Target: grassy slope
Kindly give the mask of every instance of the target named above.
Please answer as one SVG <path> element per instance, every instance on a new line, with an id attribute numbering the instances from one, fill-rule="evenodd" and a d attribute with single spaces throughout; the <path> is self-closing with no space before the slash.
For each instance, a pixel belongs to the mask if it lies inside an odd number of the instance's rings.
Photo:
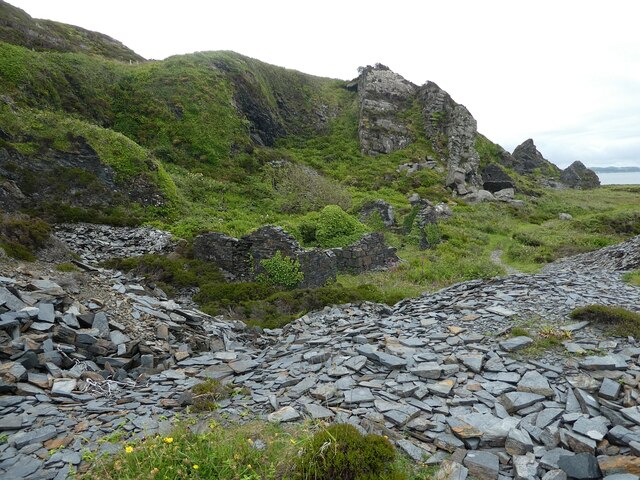
<path id="1" fill-rule="evenodd" d="M 23 118 L 58 116 L 64 128 L 52 135 L 64 143 L 65 131 L 94 131 L 98 124 L 117 139 L 117 131 L 131 140 L 130 151 L 143 152 L 160 160 L 177 189 L 165 180 L 165 188 L 173 192 L 173 209 L 146 218 L 187 238 L 203 230 L 219 230 L 238 236 L 266 223 L 286 224 L 294 231 L 306 212 L 283 211 L 281 193 L 274 188 L 274 170 L 269 165 L 282 159 L 311 166 L 352 197 L 353 211 L 369 199 L 383 198 L 395 206 L 401 223 L 411 212 L 406 195 L 415 192 L 433 201 L 447 200 L 448 194 L 442 186 L 443 171 L 425 170 L 411 176 L 396 172 L 400 164 L 435 155 L 424 136 L 421 116 L 417 104 L 407 115 L 417 142 L 400 152 L 373 158 L 360 154 L 357 135 L 358 108 L 356 95 L 342 88 L 344 82 L 310 76 L 273 66 L 230 52 L 210 52 L 174 57 L 162 62 L 129 65 L 75 53 L 40 53 L 0 43 L 0 91 L 11 98 Z M 400 256 L 408 261 L 390 274 L 373 274 L 357 278 L 343 277 L 345 284 L 371 282 L 392 290 L 390 297 L 414 294 L 424 289 L 465 279 L 490 276 L 500 272 L 488 259 L 492 249 L 502 248 L 506 261 L 527 272 L 557 257 L 604 246 L 637 232 L 637 195 L 620 189 L 600 189 L 595 192 L 567 191 L 541 191 L 533 181 L 509 172 L 517 179 L 519 190 L 526 193 L 527 206 L 519 209 L 500 204 L 454 207 L 455 216 L 440 226 L 443 242 L 430 251 L 420 252 L 406 234 L 388 234 L 388 241 L 400 248 Z M 240 90 L 250 93 L 287 134 L 272 148 L 253 148 L 249 135 L 249 122 L 237 111 L 235 97 Z M 483 163 L 495 161 L 496 147 L 481 136 L 478 147 Z M 574 221 L 562 222 L 556 218 L 561 210 L 574 215 Z M 331 120 L 320 124 L 314 121 L 321 110 Z M 16 129 L 33 130 L 26 124 Z M 123 158 L 118 155 L 111 159 L 116 163 Z M 40 109 L 57 113 L 37 113 Z"/>
<path id="2" fill-rule="evenodd" d="M 119 42 L 103 34 L 86 30 L 82 28 L 48 20 L 34 19 L 22 10 L 0 0 L 0 41 L 14 44 L 40 51 L 67 51 L 87 53 L 126 62 L 133 61 L 143 61 L 143 58 Z"/>

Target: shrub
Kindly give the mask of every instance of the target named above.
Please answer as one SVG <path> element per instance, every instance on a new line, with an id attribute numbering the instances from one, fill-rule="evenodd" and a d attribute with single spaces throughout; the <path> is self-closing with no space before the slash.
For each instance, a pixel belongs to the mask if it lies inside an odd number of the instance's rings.
<path id="1" fill-rule="evenodd" d="M 577 308 L 570 313 L 571 318 L 579 320 L 585 320 L 611 328 L 614 334 L 621 336 L 626 336 L 630 335 L 640 339 L 640 313 L 629 310 L 621 307 L 600 305 L 589 305 Z"/>
<path id="2" fill-rule="evenodd" d="M 345 210 L 351 207 L 351 197 L 347 190 L 335 181 L 323 176 L 313 169 L 307 166 L 288 163 L 284 166 L 273 170 L 272 181 L 276 191 L 280 196 L 281 211 L 292 213 L 302 213 L 317 210 L 327 205 L 338 205 Z"/>
<path id="3" fill-rule="evenodd" d="M 207 379 L 206 381 L 193 386 L 192 390 L 193 396 L 192 405 L 196 411 L 213 411 L 218 409 L 218 401 L 228 398 L 232 395 L 233 388 L 228 385 L 223 385 L 220 381 L 212 379 Z"/>
<path id="4" fill-rule="evenodd" d="M 394 479 L 407 478 L 402 474 L 397 472 L 394 465 L 395 451 L 391 443 L 386 439 L 380 436 L 371 434 L 362 436 L 354 426 L 347 424 L 335 424 L 315 434 L 303 450 L 298 460 L 297 467 L 298 478 L 303 479 L 326 480 L 355 480 Z"/>
<path id="5" fill-rule="evenodd" d="M 33 261 L 36 259 L 34 251 L 44 246 L 48 240 L 51 230 L 49 225 L 41 219 L 24 215 L 14 216 L 4 215 L 0 214 L 0 245 L 5 251 L 7 255 L 18 260 Z"/>
<path id="6" fill-rule="evenodd" d="M 319 246 L 327 248 L 348 246 L 361 238 L 363 234 L 367 232 L 367 227 L 352 216 L 346 213 L 343 209 L 336 205 L 329 205 L 322 210 L 317 217 L 316 232 L 316 238 Z"/>
<path id="7" fill-rule="evenodd" d="M 300 270 L 300 264 L 298 260 L 290 257 L 283 256 L 281 251 L 277 251 L 273 258 L 260 260 L 260 265 L 266 271 L 258 276 L 258 281 L 268 285 L 290 289 L 294 288 L 304 280 L 304 275 Z"/>

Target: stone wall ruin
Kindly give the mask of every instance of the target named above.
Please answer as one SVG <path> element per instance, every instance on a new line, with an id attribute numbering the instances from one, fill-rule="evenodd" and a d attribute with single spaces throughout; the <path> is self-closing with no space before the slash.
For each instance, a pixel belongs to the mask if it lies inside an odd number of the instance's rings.
<path id="1" fill-rule="evenodd" d="M 278 250 L 285 256 L 298 260 L 305 279 L 298 285 L 301 289 L 319 287 L 331 281 L 335 281 L 338 272 L 355 273 L 384 268 L 395 263 L 399 260 L 395 253 L 395 248 L 385 246 L 383 234 L 379 233 L 366 234 L 363 238 L 348 247 L 329 249 L 315 249 L 307 250 L 300 246 L 296 239 L 280 227 L 265 226 L 239 239 L 220 233 L 213 232 L 202 234 L 194 239 L 193 250 L 195 258 L 216 263 L 228 279 L 238 281 L 254 281 L 260 273 L 265 273 L 260 261 L 274 257 Z"/>

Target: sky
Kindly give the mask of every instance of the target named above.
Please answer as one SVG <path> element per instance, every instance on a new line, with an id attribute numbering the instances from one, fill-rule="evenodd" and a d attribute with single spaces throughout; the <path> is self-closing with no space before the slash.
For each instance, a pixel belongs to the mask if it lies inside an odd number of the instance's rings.
<path id="1" fill-rule="evenodd" d="M 534 0 L 385 0 L 319 0 L 207 0 L 8 0 L 32 16 L 73 24 L 114 37 L 146 58 L 161 59 L 178 54 L 210 50 L 231 50 L 266 62 L 320 76 L 345 79 L 355 78 L 358 67 L 381 62 L 417 85 L 431 79 L 466 107 L 478 121 L 478 130 L 509 151 L 528 138 L 532 138 L 545 157 L 563 168 L 578 159 L 588 166 L 640 166 L 640 35 L 637 23 L 640 16 L 640 3 L 636 0 Z"/>

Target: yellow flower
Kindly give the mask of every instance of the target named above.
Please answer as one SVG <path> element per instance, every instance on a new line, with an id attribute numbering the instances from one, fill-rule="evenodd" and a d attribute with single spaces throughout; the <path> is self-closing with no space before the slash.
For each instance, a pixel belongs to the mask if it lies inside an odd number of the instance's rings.
<path id="1" fill-rule="evenodd" d="M 250 464 L 249 464 L 246 466 L 250 469 L 252 469 L 252 465 Z"/>
<path id="2" fill-rule="evenodd" d="M 171 437 L 165 437 L 163 440 L 163 442 L 169 444 L 173 443 L 174 439 Z"/>
<path id="3" fill-rule="evenodd" d="M 254 443 L 254 441 L 250 438 L 248 438 L 247 441 L 250 445 L 253 445 Z"/>
<path id="4" fill-rule="evenodd" d="M 195 464 L 191 467 L 195 470 L 198 470 L 199 469 L 199 465 Z"/>
<path id="5" fill-rule="evenodd" d="M 126 446 L 125 448 L 125 452 L 128 454 L 132 453 L 134 450 L 135 449 L 131 446 Z"/>

